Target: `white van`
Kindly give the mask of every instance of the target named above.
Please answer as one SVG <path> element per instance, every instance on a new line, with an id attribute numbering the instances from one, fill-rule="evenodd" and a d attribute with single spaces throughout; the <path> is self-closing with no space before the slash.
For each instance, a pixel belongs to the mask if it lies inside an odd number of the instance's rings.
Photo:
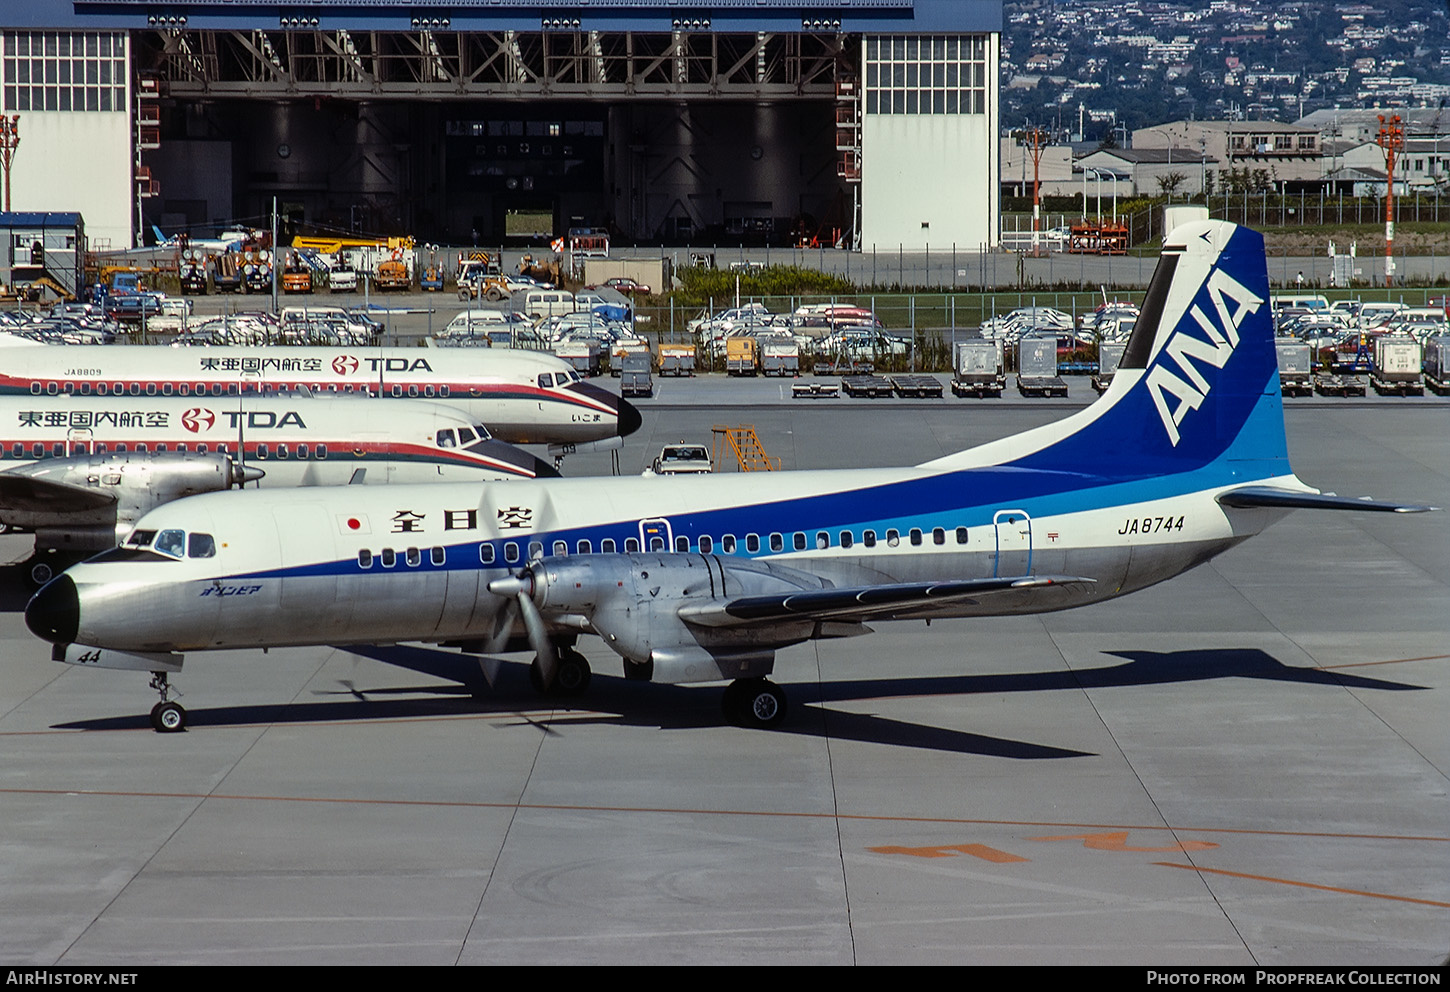
<path id="1" fill-rule="evenodd" d="M 567 291 L 557 290 L 532 290 L 524 294 L 522 303 L 517 307 L 518 311 L 533 320 L 570 313 L 576 309 L 575 295 Z"/>
<path id="2" fill-rule="evenodd" d="M 1307 309 L 1317 313 L 1328 311 L 1330 304 L 1323 295 L 1313 294 L 1275 294 L 1273 298 L 1273 309 L 1278 310 L 1289 308 L 1296 308 Z"/>

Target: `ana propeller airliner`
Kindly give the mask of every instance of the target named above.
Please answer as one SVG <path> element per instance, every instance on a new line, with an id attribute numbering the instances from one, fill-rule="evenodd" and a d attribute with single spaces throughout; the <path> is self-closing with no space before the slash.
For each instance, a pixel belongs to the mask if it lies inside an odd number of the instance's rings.
<path id="1" fill-rule="evenodd" d="M 589 681 L 590 668 L 575 646 L 580 635 L 595 635 L 622 660 L 626 677 L 667 682 L 731 680 L 722 700 L 727 719 L 757 728 L 777 725 L 786 715 L 786 697 L 769 679 L 777 649 L 803 640 L 867 634 L 867 622 L 1035 613 L 1097 603 L 1168 579 L 1242 542 L 1295 508 L 1407 511 L 1429 508 L 1325 495 L 1298 480 L 1289 464 L 1279 390 L 1263 239 L 1258 233 L 1223 222 L 1198 221 L 1171 232 L 1113 385 L 1096 404 L 1058 422 L 909 468 L 656 478 L 588 478 L 476 485 L 209 494 L 170 504 L 148 514 L 122 547 L 81 564 L 43 588 L 26 607 L 27 624 L 66 663 L 151 671 L 161 698 L 151 715 L 158 731 L 184 728 L 185 712 L 168 697 L 167 673 L 180 671 L 184 652 L 269 646 L 422 641 L 456 644 L 481 655 L 531 646 L 536 686 L 558 693 L 580 693 Z"/>
<path id="2" fill-rule="evenodd" d="M 0 523 L 36 531 L 36 555 L 28 569 L 37 586 L 71 561 L 117 544 L 149 509 L 184 496 L 226 489 L 252 481 L 274 487 L 528 479 L 558 476 L 551 465 L 516 447 L 491 438 L 485 428 L 458 409 L 423 401 L 372 402 L 355 397 L 266 394 L 212 398 L 84 396 L 0 397 Z"/>
<path id="3" fill-rule="evenodd" d="M 7 347 L 0 375 L 0 395 L 154 396 L 215 397 L 239 391 L 306 388 L 315 393 L 353 393 L 392 398 L 425 399 L 453 406 L 487 426 L 494 437 L 506 442 L 569 445 L 617 442 L 640 427 L 640 414 L 630 403 L 582 379 L 568 364 L 548 353 L 506 349 L 347 348 L 274 346 L 266 348 L 74 345 L 50 346 Z"/>

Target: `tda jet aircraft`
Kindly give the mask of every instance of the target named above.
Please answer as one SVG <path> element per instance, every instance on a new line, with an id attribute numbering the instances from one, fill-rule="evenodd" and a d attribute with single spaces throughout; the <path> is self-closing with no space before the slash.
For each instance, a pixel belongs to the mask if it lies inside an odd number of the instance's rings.
<path id="1" fill-rule="evenodd" d="M 461 485 L 207 494 L 158 508 L 142 519 L 124 546 L 77 566 L 42 589 L 27 606 L 26 622 L 65 662 L 153 671 L 163 699 L 152 712 L 158 730 L 180 730 L 186 715 L 167 695 L 166 673 L 180 670 L 183 652 L 252 647 L 415 641 L 451 643 L 485 654 L 531 645 L 536 685 L 557 692 L 582 691 L 590 669 L 574 646 L 580 634 L 593 634 L 622 659 L 626 677 L 667 682 L 731 680 L 723 699 L 728 719 L 765 728 L 785 718 L 786 696 L 768 679 L 777 649 L 806 640 L 864 634 L 875 621 L 1037 613 L 1099 602 L 1166 580 L 1238 544 L 1295 508 L 1407 511 L 1427 508 L 1323 495 L 1295 477 L 1287 457 L 1262 236 L 1228 223 L 1199 220 L 1171 233 L 1113 385 L 1098 402 L 1065 420 L 909 468 L 684 477 L 559 479 Z"/>

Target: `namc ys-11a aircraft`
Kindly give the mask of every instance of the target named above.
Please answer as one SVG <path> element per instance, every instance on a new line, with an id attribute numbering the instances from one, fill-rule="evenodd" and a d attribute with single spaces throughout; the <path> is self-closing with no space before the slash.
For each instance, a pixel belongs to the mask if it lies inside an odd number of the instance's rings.
<path id="1" fill-rule="evenodd" d="M 722 700 L 726 719 L 748 726 L 773 727 L 786 716 L 786 696 L 770 679 L 777 649 L 806 640 L 867 634 L 869 622 L 1051 612 L 1117 597 L 1178 575 L 1251 537 L 1294 508 L 1412 511 L 1429 507 L 1325 495 L 1297 479 L 1288 462 L 1262 235 L 1228 223 L 1196 220 L 1170 233 L 1118 372 L 1101 400 L 1063 420 L 912 467 L 683 477 L 557 479 L 499 484 L 208 493 L 148 513 L 121 548 L 81 563 L 40 590 L 26 607 L 26 623 L 65 663 L 152 671 L 162 696 L 151 716 L 158 731 L 181 729 L 186 715 L 167 695 L 166 673 L 180 671 L 184 652 L 255 647 L 421 641 L 456 645 L 482 656 L 531 647 L 535 686 L 560 695 L 583 691 L 591 672 L 575 644 L 593 634 L 622 659 L 626 677 L 672 683 L 730 680 Z M 206 555 L 189 553 L 199 538 Z"/>
<path id="2" fill-rule="evenodd" d="M 458 482 L 558 477 L 552 465 L 519 448 L 491 438 L 485 427 L 456 408 L 420 401 L 373 402 L 362 398 L 289 393 L 222 397 L 0 396 L 0 526 L 28 528 L 36 533 L 36 552 L 25 569 L 36 588 L 71 562 L 117 545 L 150 509 L 181 497 L 254 483 L 268 488 Z"/>
<path id="3" fill-rule="evenodd" d="M 639 412 L 625 400 L 583 379 L 565 361 L 545 352 L 499 348 L 420 348 L 273 346 L 264 347 L 135 345 L 18 345 L 4 349 L 0 375 L 0 395 L 153 396 L 216 397 L 238 393 L 306 389 L 315 394 L 351 394 L 432 401 L 454 407 L 487 426 L 494 438 L 513 444 L 551 444 L 561 454 L 583 446 L 616 447 L 641 425 Z"/>

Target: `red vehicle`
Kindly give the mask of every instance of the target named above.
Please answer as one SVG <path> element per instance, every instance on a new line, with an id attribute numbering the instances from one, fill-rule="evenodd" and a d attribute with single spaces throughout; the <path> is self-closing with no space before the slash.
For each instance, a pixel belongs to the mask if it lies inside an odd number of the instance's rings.
<path id="1" fill-rule="evenodd" d="M 650 295 L 651 287 L 640 284 L 630 277 L 613 277 L 606 280 L 603 285 L 624 294 L 637 295 Z"/>

